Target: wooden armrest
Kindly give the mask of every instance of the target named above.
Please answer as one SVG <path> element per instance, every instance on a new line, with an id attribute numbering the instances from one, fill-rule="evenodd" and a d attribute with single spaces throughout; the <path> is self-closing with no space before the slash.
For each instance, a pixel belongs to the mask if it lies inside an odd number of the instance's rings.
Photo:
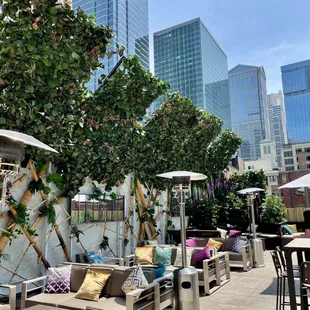
<path id="1" fill-rule="evenodd" d="M 47 276 L 43 276 L 41 277 L 40 277 L 32 279 L 22 282 L 22 284 L 27 284 L 34 283 L 47 279 Z"/>

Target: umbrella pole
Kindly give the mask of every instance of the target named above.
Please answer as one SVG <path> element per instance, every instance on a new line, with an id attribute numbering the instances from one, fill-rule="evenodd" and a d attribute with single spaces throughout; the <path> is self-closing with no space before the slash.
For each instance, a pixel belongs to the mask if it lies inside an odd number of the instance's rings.
<path id="1" fill-rule="evenodd" d="M 307 187 L 304 188 L 305 192 L 305 196 L 306 204 L 306 208 L 310 208 L 309 195 L 309 188 Z"/>

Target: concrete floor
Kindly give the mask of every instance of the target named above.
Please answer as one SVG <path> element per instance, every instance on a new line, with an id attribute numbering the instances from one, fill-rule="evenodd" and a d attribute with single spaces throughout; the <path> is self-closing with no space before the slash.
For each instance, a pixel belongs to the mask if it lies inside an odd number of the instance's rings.
<path id="1" fill-rule="evenodd" d="M 210 309 L 214 310 L 221 309 L 244 310 L 257 309 L 276 309 L 276 274 L 270 253 L 270 251 L 264 251 L 265 267 L 261 268 L 254 268 L 246 272 L 241 271 L 241 269 L 235 269 L 231 271 L 231 281 L 212 294 L 211 296 L 205 296 L 201 295 L 200 300 L 200 309 Z M 298 290 L 298 280 L 296 284 Z M 289 309 L 288 305 L 285 309 Z"/>

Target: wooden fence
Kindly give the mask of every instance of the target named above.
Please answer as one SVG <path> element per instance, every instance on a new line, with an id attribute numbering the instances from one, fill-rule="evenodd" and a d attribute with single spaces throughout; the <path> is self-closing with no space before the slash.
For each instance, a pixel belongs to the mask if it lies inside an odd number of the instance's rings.
<path id="1" fill-rule="evenodd" d="M 287 208 L 287 218 L 288 222 L 302 222 L 304 221 L 303 212 L 307 209 L 304 207 L 297 207 L 295 208 Z"/>

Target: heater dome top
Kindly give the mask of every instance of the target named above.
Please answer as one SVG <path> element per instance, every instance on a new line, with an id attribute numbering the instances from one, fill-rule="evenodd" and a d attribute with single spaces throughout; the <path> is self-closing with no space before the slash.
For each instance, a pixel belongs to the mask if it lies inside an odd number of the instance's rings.
<path id="1" fill-rule="evenodd" d="M 190 180 L 193 181 L 198 181 L 208 179 L 206 178 L 208 177 L 203 174 L 187 171 L 171 171 L 173 172 L 169 172 L 156 175 L 159 177 L 170 179 L 171 179 L 174 177 L 190 177 Z"/>

